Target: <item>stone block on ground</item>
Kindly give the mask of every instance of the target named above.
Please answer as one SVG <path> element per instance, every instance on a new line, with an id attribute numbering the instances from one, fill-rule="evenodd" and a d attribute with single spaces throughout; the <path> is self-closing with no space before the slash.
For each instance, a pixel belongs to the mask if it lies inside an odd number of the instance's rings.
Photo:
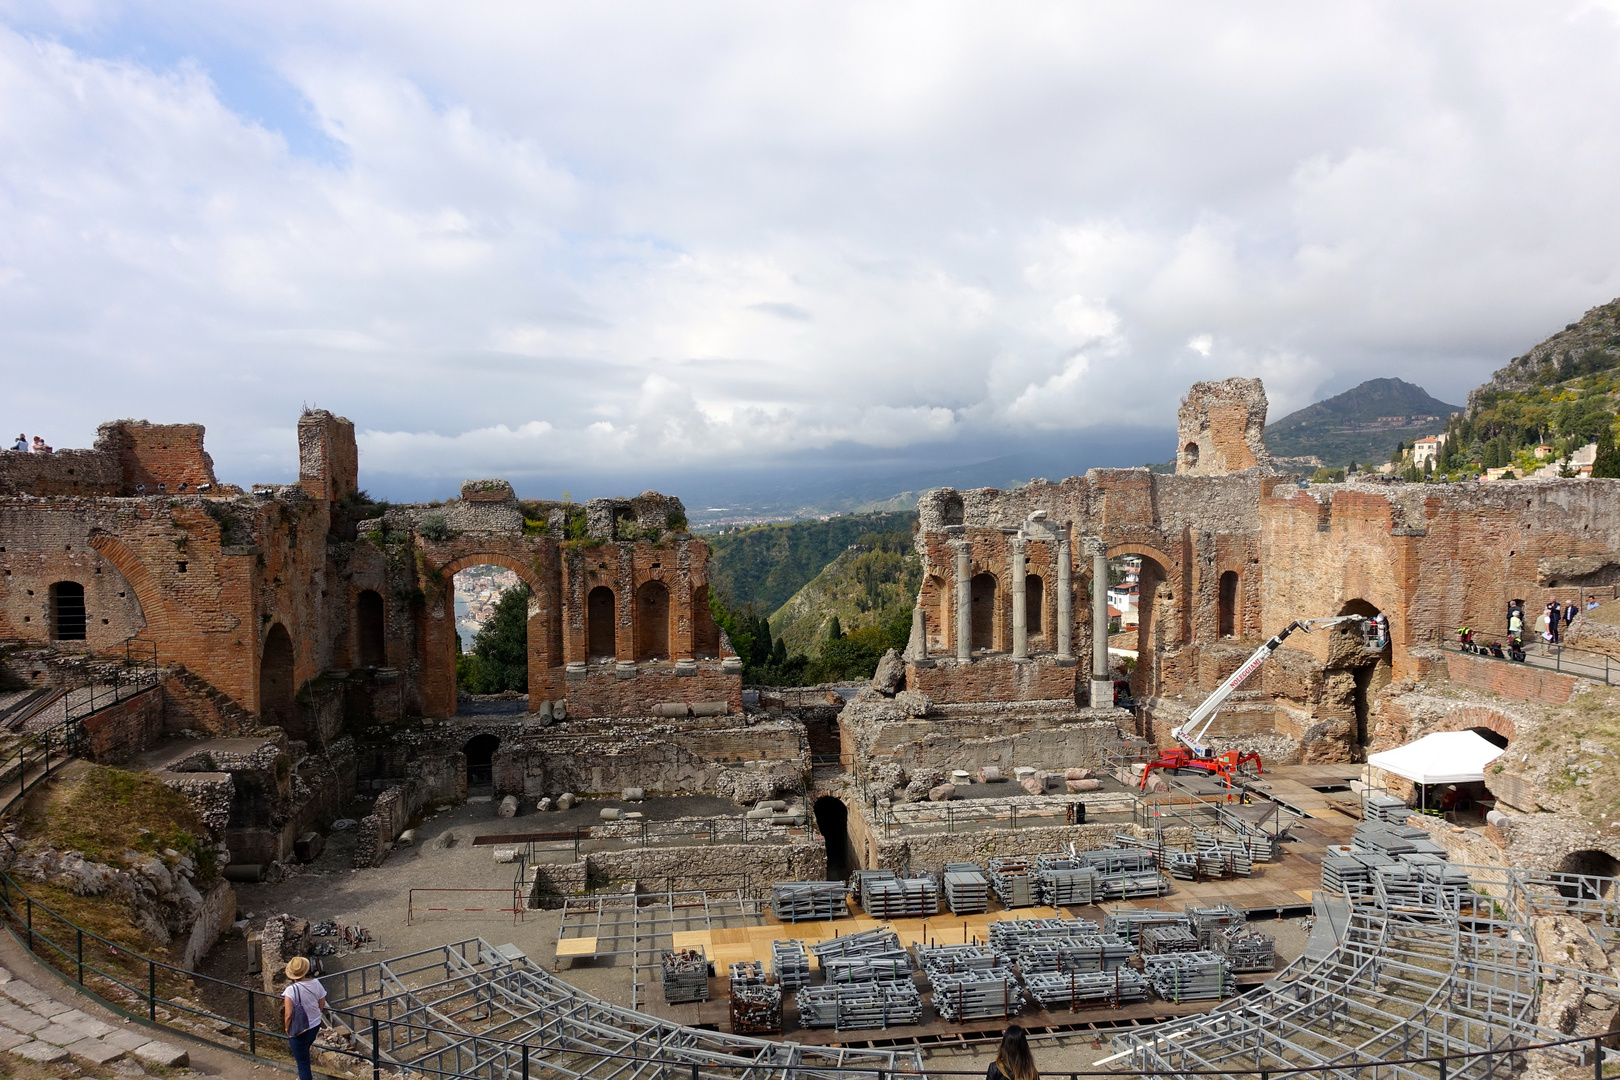
<path id="1" fill-rule="evenodd" d="M 9 1051 L 15 1055 L 39 1064 L 53 1064 L 67 1060 L 69 1056 L 68 1051 L 63 1047 L 37 1040 L 32 1040 Z"/>
<path id="2" fill-rule="evenodd" d="M 76 1009 L 71 1009 L 52 1018 L 55 1022 L 72 1026 L 84 1031 L 91 1037 L 105 1037 L 117 1029 Z"/>
<path id="3" fill-rule="evenodd" d="M 977 770 L 979 783 L 989 783 L 998 782 L 1004 779 L 1001 769 L 996 766 L 982 766 Z"/>
<path id="4" fill-rule="evenodd" d="M 51 1000 L 49 996 L 29 984 L 16 980 L 0 985 L 0 992 L 13 1001 L 26 1007 Z"/>
<path id="5" fill-rule="evenodd" d="M 66 1046 L 86 1038 L 85 1034 L 73 1027 L 53 1022 L 33 1033 L 36 1039 L 62 1046 Z"/>
<path id="6" fill-rule="evenodd" d="M 0 1027 L 0 1051 L 8 1051 L 27 1042 L 31 1041 L 30 1036 L 4 1027 Z"/>
<path id="7" fill-rule="evenodd" d="M 105 1041 L 126 1050 L 131 1051 L 152 1041 L 151 1035 L 142 1030 L 132 1029 L 119 1029 L 103 1037 Z"/>
<path id="8" fill-rule="evenodd" d="M 932 802 L 947 801 L 954 797 L 956 792 L 955 786 L 947 783 L 936 786 L 930 789 L 928 793 L 928 797 Z"/>
<path id="9" fill-rule="evenodd" d="M 1042 794 L 1045 789 L 1045 783 L 1039 776 L 1026 776 L 1019 781 L 1021 788 L 1030 794 Z"/>
<path id="10" fill-rule="evenodd" d="M 502 798 L 497 808 L 497 816 L 501 818 L 512 818 L 517 815 L 519 804 L 518 796 L 508 795 Z"/>
<path id="11" fill-rule="evenodd" d="M 123 1056 L 125 1052 L 122 1048 L 113 1045 L 99 1038 L 87 1038 L 66 1047 L 71 1056 L 94 1065 L 105 1065 Z"/>
<path id="12" fill-rule="evenodd" d="M 1071 779 L 1065 781 L 1067 791 L 1073 793 L 1077 792 L 1098 790 L 1101 786 L 1101 781 L 1094 779 Z"/>
<path id="13" fill-rule="evenodd" d="M 155 1040 L 137 1048 L 133 1052 L 134 1057 L 145 1063 L 165 1067 L 175 1068 L 189 1065 L 189 1053 L 184 1048 Z"/>
<path id="14" fill-rule="evenodd" d="M 493 855 L 495 863 L 512 863 L 517 860 L 519 849 L 515 847 L 497 847 L 493 849 Z"/>
<path id="15" fill-rule="evenodd" d="M 1085 768 L 1070 768 L 1065 771 L 1065 780 L 1083 780 L 1092 778 L 1092 770 Z"/>
<path id="16" fill-rule="evenodd" d="M 67 1005 L 52 999 L 48 999 L 29 1006 L 29 1010 L 42 1017 L 49 1019 L 54 1019 L 59 1016 L 71 1012 L 78 1013 Z M 79 1012 L 80 1016 L 85 1015 Z"/>
<path id="17" fill-rule="evenodd" d="M 0 1006 L 0 1024 L 26 1034 L 36 1031 L 48 1025 L 49 1021 L 27 1010 L 11 1004 Z"/>
<path id="18" fill-rule="evenodd" d="M 871 684 L 873 688 L 888 696 L 894 696 L 904 684 L 906 670 L 905 665 L 897 650 L 891 648 L 883 655 L 878 664 Z"/>
<path id="19" fill-rule="evenodd" d="M 565 792 L 558 797 L 556 804 L 559 811 L 569 810 L 577 801 L 575 795 L 570 792 Z"/>

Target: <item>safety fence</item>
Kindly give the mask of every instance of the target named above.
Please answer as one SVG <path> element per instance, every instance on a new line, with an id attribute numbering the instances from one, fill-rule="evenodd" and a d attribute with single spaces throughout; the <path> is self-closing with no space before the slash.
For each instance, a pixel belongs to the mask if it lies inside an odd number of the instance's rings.
<path id="1" fill-rule="evenodd" d="M 1455 639 L 1441 636 L 1440 649 L 1493 661 L 1571 675 L 1609 685 L 1620 685 L 1620 663 L 1603 654 L 1568 648 L 1562 645 L 1537 641 L 1525 641 L 1522 660 L 1512 658 L 1505 641 L 1466 645 Z"/>
<path id="2" fill-rule="evenodd" d="M 1130 820 L 1131 814 L 1126 811 L 1088 815 L 1087 805 L 1082 799 L 1051 799 L 1043 803 L 1024 803 L 970 799 L 933 802 L 893 804 L 880 816 L 887 837 L 916 832 L 940 832 L 951 833 L 985 828 L 1012 829 L 1076 825 L 1094 821 Z"/>

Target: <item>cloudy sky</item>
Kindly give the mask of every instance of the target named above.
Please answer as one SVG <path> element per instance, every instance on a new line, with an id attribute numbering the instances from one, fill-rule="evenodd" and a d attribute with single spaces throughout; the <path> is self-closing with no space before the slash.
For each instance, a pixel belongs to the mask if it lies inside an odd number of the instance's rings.
<path id="1" fill-rule="evenodd" d="M 1620 291 L 1620 24 L 1615 7 L 1586 2 L 1321 4 L 580 3 L 17 3 L 0 3 L 0 425 L 86 446 L 100 420 L 204 421 L 221 477 L 244 483 L 293 475 L 292 425 L 306 402 L 349 415 L 361 430 L 363 483 L 396 496 L 473 475 L 509 475 L 527 494 L 554 495 L 578 477 L 965 460 L 1031 445 L 1105 447 L 1121 433 L 1166 430 L 1188 382 L 1237 374 L 1264 377 L 1275 417 L 1372 376 L 1399 375 L 1454 403 L 1504 361 Z"/>

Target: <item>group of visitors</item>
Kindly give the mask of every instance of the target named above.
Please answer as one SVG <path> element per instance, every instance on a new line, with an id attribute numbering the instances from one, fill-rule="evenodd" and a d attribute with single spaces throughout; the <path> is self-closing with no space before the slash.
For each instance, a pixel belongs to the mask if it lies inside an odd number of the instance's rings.
<path id="1" fill-rule="evenodd" d="M 11 449 L 20 452 L 47 453 L 53 452 L 53 448 L 46 444 L 41 436 L 35 435 L 30 446 L 27 435 L 20 433 Z"/>
<path id="2" fill-rule="evenodd" d="M 1548 601 L 1539 619 L 1540 635 L 1545 644 L 1559 644 L 1561 629 L 1567 629 L 1581 611 L 1574 602 L 1561 603 L 1555 598 Z M 1522 643 L 1525 627 L 1524 602 L 1518 598 L 1510 601 L 1508 612 L 1508 634 L 1511 640 Z"/>

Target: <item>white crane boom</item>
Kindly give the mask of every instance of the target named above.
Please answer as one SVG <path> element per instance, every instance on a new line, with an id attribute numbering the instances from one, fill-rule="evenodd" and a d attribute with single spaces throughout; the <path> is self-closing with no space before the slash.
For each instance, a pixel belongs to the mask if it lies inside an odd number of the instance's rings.
<path id="1" fill-rule="evenodd" d="M 1280 646 L 1285 638 L 1298 628 L 1310 634 L 1314 629 L 1328 627 L 1347 622 L 1366 622 L 1368 617 L 1359 614 L 1307 620 L 1295 620 L 1263 644 L 1188 716 L 1182 725 L 1172 730 L 1172 735 L 1197 756 L 1204 758 L 1211 756 L 1212 751 L 1202 740 L 1221 706 L 1255 670 L 1259 668 Z"/>

